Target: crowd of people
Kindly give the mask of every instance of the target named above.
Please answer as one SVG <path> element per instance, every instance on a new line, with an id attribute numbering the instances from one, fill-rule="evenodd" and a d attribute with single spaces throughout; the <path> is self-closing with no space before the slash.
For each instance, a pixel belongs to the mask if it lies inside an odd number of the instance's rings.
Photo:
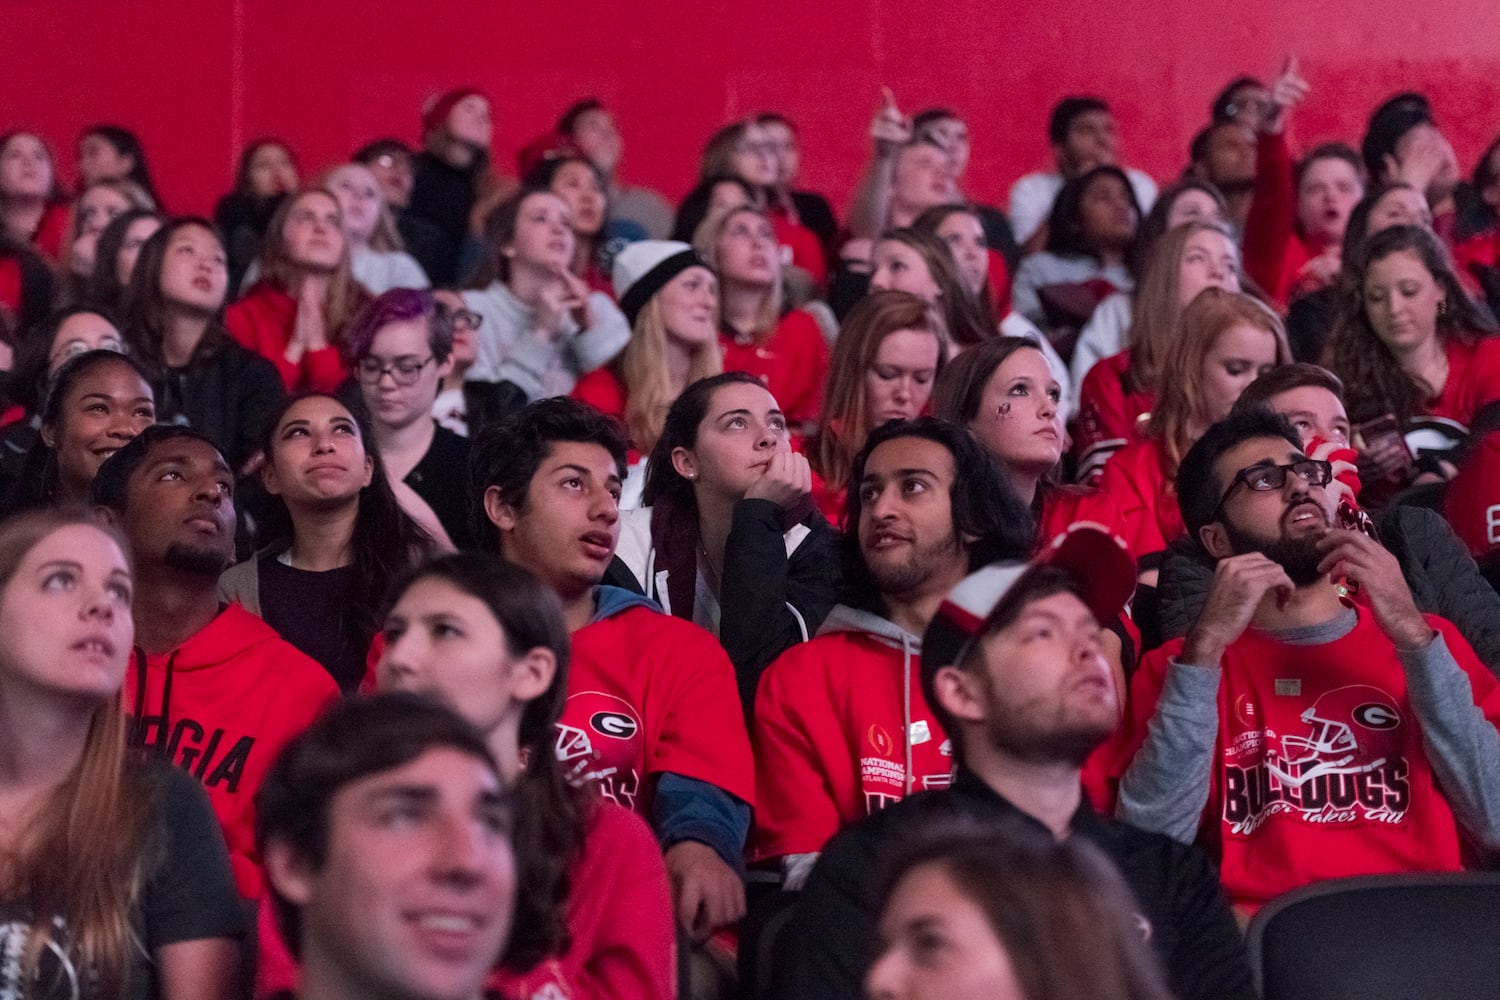
<path id="1" fill-rule="evenodd" d="M 77 139 L 77 187 L 65 189 L 56 150 L 21 126 L 0 141 L 0 996 L 39 1000 L 728 998 L 1253 998 L 1243 927 L 1261 907 L 1290 890 L 1343 876 L 1488 868 L 1500 843 L 1500 138 L 1466 179 L 1428 99 L 1401 92 L 1372 109 L 1364 136 L 1300 149 L 1291 137 L 1299 107 L 1318 96 L 1290 58 L 1272 80 L 1238 76 L 1213 96 L 1179 175 L 1154 178 L 1130 166 L 1105 98 L 1064 96 L 1042 126 L 1056 169 L 1019 177 L 1002 207 L 973 197 L 968 124 L 946 107 L 906 114 L 885 91 L 846 213 L 801 187 L 797 123 L 774 111 L 724 125 L 705 140 L 696 186 L 677 204 L 621 178 L 623 141 L 607 104 L 581 99 L 507 165 L 494 160 L 491 95 L 457 87 L 421 108 L 419 146 L 382 136 L 310 175 L 284 141 L 253 141 L 211 218 L 167 212 L 137 137 L 118 125 L 89 126 Z"/>

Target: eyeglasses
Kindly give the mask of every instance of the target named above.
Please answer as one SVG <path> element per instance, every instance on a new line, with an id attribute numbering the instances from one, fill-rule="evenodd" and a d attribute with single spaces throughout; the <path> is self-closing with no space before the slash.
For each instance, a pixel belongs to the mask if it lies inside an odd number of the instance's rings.
<path id="1" fill-rule="evenodd" d="M 409 386 L 416 382 L 426 365 L 436 360 L 433 355 L 419 362 L 409 359 L 401 359 L 390 365 L 383 365 L 378 359 L 368 357 L 360 361 L 357 366 L 358 379 L 366 385 L 376 385 L 388 373 L 397 386 Z"/>
<path id="2" fill-rule="evenodd" d="M 482 314 L 466 309 L 455 309 L 450 312 L 450 318 L 455 325 L 462 325 L 473 331 L 477 331 L 482 324 L 484 318 Z"/>
<path id="3" fill-rule="evenodd" d="M 1222 508 L 1239 485 L 1243 484 L 1252 491 L 1265 492 L 1283 489 L 1289 474 L 1295 475 L 1309 486 L 1326 486 L 1332 478 L 1332 465 L 1328 461 L 1308 459 L 1303 459 L 1283 465 L 1267 464 L 1256 465 L 1239 471 L 1221 497 L 1210 518 L 1210 522 L 1217 520 Z"/>

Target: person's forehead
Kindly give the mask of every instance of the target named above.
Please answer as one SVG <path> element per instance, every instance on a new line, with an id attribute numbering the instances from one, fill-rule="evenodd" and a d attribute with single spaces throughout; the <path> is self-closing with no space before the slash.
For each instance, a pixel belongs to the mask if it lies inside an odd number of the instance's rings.
<path id="1" fill-rule="evenodd" d="M 620 472 L 615 459 L 603 445 L 593 442 L 567 441 L 556 441 L 551 444 L 539 470 L 544 471 L 562 466 L 579 466 L 604 476 L 618 476 Z"/>
<path id="2" fill-rule="evenodd" d="M 387 794 L 413 789 L 432 792 L 441 797 L 470 801 L 492 797 L 500 791 L 500 782 L 492 766 L 486 761 L 456 747 L 436 744 L 405 763 L 385 770 L 363 775 L 346 784 L 335 793 L 336 798 L 352 803 L 369 802 Z"/>
<path id="3" fill-rule="evenodd" d="M 163 440 L 151 446 L 137 470 L 137 474 L 156 466 L 178 462 L 193 465 L 203 465 L 227 469 L 227 463 L 215 447 L 199 439 L 184 437 Z"/>
<path id="4" fill-rule="evenodd" d="M 1078 595 L 1071 590 L 1066 589 L 1041 596 L 1034 596 L 1026 599 L 1010 623 L 1003 628 L 992 630 L 990 634 L 1001 640 L 1013 636 L 1031 620 L 1044 617 L 1054 619 L 1067 624 L 1098 624 L 1096 616 Z"/>
<path id="5" fill-rule="evenodd" d="M 1322 386 L 1305 385 L 1292 387 L 1269 398 L 1269 403 L 1275 412 L 1302 411 L 1310 411 L 1342 418 L 1345 414 L 1344 406 L 1337 395 Z"/>
<path id="6" fill-rule="evenodd" d="M 1287 440 L 1279 437 L 1259 437 L 1244 441 L 1225 452 L 1216 464 L 1224 478 L 1232 477 L 1240 470 L 1267 463 L 1282 464 L 1301 456 L 1301 451 Z"/>
<path id="7" fill-rule="evenodd" d="M 942 477 L 952 478 L 955 465 L 953 455 L 944 445 L 926 438 L 909 436 L 895 438 L 881 443 L 871 453 L 866 463 L 865 475 L 888 476 L 904 470 L 921 469 Z"/>

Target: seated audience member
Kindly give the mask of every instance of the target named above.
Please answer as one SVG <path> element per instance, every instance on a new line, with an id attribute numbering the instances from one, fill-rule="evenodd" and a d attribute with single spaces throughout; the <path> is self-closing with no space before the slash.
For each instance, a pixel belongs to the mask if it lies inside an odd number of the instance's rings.
<path id="1" fill-rule="evenodd" d="M 720 216 L 709 215 L 694 242 L 715 271 L 719 282 L 719 325 L 724 371 L 746 371 L 761 378 L 786 409 L 791 426 L 800 429 L 812 424 L 820 410 L 822 386 L 828 369 L 828 348 L 819 325 L 810 313 L 788 307 L 772 221 L 763 212 L 749 207 L 733 209 Z"/>
<path id="2" fill-rule="evenodd" d="M 424 276 L 428 275 L 441 259 L 444 243 L 444 235 L 432 222 L 408 211 L 414 184 L 413 152 L 403 141 L 392 138 L 382 138 L 367 144 L 353 154 L 352 161 L 364 165 L 374 174 L 405 250 L 416 260 Z"/>
<path id="3" fill-rule="evenodd" d="M 413 158 L 413 184 L 406 212 L 433 225 L 442 238 L 432 265 L 426 268 L 429 279 L 437 286 L 452 286 L 461 277 L 460 264 L 465 244 L 477 231 L 473 225 L 477 201 L 491 199 L 498 182 L 490 175 L 493 128 L 491 103 L 484 93 L 469 86 L 450 90 L 426 102 L 421 115 L 423 150 Z"/>
<path id="4" fill-rule="evenodd" d="M 1212 185 L 1225 200 L 1227 218 L 1236 232 L 1243 232 L 1254 191 L 1257 137 L 1254 130 L 1244 125 L 1231 121 L 1210 124 L 1198 133 L 1191 144 L 1189 173 Z"/>
<path id="5" fill-rule="evenodd" d="M 441 378 L 438 393 L 433 403 L 432 414 L 438 425 L 464 437 L 469 437 L 467 405 L 465 390 L 465 376 L 477 358 L 477 330 L 482 326 L 483 316 L 467 308 L 461 295 L 451 290 L 438 289 L 432 292 L 434 300 L 447 310 L 450 317 L 453 337 L 449 372 Z M 466 535 L 470 529 L 464 526 L 459 532 Z"/>
<path id="6" fill-rule="evenodd" d="M 482 732 L 502 782 L 519 804 L 514 817 L 518 892 L 514 928 L 502 962 L 488 977 L 488 985 L 503 996 L 612 995 L 665 1000 L 675 995 L 674 931 L 667 879 L 657 844 L 645 823 L 621 807 L 567 783 L 554 752 L 557 723 L 566 697 L 569 642 L 556 596 L 527 573 L 488 554 L 468 553 L 439 558 L 415 571 L 397 590 L 384 626 L 387 640 L 379 667 L 379 689 L 430 694 L 446 703 Z M 256 996 L 294 985 L 298 968 L 272 923 L 272 908 L 262 903 Z"/>
<path id="7" fill-rule="evenodd" d="M 595 783 L 604 796 L 649 818 L 663 848 L 677 919 L 697 942 L 744 916 L 744 888 L 738 873 L 754 800 L 753 762 L 728 658 L 709 633 L 660 610 L 643 596 L 600 584 L 613 557 L 620 531 L 618 500 L 625 467 L 626 444 L 616 423 L 584 404 L 567 398 L 529 404 L 484 433 L 476 443 L 471 469 L 475 508 L 484 518 L 475 525 L 506 560 L 530 571 L 559 595 L 574 645 L 568 702 L 558 726 L 557 753 L 572 776 Z"/>
<path id="8" fill-rule="evenodd" d="M 592 290 L 613 297 L 615 293 L 610 281 L 610 235 L 606 229 L 608 222 L 608 206 L 605 179 L 590 160 L 565 148 L 547 148 L 535 164 L 523 167 L 523 181 L 527 186 L 550 190 L 568 203 L 574 240 L 574 250 L 568 269 Z"/>
<path id="9" fill-rule="evenodd" d="M 1479 310 L 1459 282 L 1445 248 L 1429 229 L 1397 224 L 1370 236 L 1350 273 L 1339 316 L 1328 346 L 1329 367 L 1344 380 L 1349 414 L 1360 434 L 1372 472 L 1365 479 L 1366 488 L 1386 486 L 1385 495 L 1425 473 L 1449 479 L 1453 452 L 1466 439 L 1469 425 L 1484 407 L 1500 398 L 1500 338 L 1494 337 L 1495 321 Z"/>
<path id="10" fill-rule="evenodd" d="M 1500 495 L 1494 487 L 1500 476 L 1497 472 L 1497 458 L 1500 454 L 1500 432 L 1491 430 L 1472 442 L 1443 498 L 1442 513 L 1492 586 L 1500 580 L 1500 561 L 1495 558 L 1496 549 L 1500 546 Z M 1487 664 L 1500 662 L 1484 657 Z M 1476 649 L 1484 656 L 1484 652 L 1476 641 Z"/>
<path id="11" fill-rule="evenodd" d="M 63 250 L 64 262 L 59 298 L 61 304 L 85 304 L 89 303 L 88 290 L 95 268 L 96 254 L 101 234 L 114 218 L 135 209 L 155 210 L 156 206 L 146 193 L 131 181 L 105 180 L 89 185 L 73 204 L 69 228 Z"/>
<path id="12" fill-rule="evenodd" d="M 955 186 L 961 201 L 969 211 L 981 220 L 987 244 L 994 248 L 1004 262 L 1007 274 L 1012 271 L 1019 259 L 1020 251 L 1007 218 L 999 208 L 974 201 L 962 190 L 966 170 L 971 161 L 971 139 L 968 123 L 952 108 L 933 107 L 917 112 L 912 119 L 912 132 L 916 139 L 935 143 L 949 153 Z"/>
<path id="13" fill-rule="evenodd" d="M 1009 312 L 1009 273 L 1003 256 L 989 247 L 981 216 L 974 210 L 959 204 L 937 206 L 925 211 L 912 223 L 912 228 L 936 237 L 947 246 L 964 288 L 975 301 L 986 331 L 998 329 L 1000 325 L 999 315 Z"/>
<path id="14" fill-rule="evenodd" d="M 1182 461 L 1178 489 L 1187 528 L 1217 565 L 1206 601 L 1186 637 L 1149 654 L 1132 682 L 1130 743 L 1137 748 L 1120 784 L 1120 817 L 1186 842 L 1200 835 L 1214 845 L 1225 890 L 1236 904 L 1250 911 L 1283 892 L 1326 878 L 1388 872 L 1457 870 L 1463 863 L 1465 837 L 1489 851 L 1499 842 L 1500 740 L 1493 723 L 1500 713 L 1496 682 L 1449 621 L 1419 612 L 1394 556 L 1361 531 L 1336 527 L 1330 463 L 1307 458 L 1296 430 L 1281 416 L 1260 410 L 1235 415 L 1211 428 Z M 1360 599 L 1350 607 L 1340 595 L 1356 588 Z"/>
<path id="15" fill-rule="evenodd" d="M 3 231 L 3 215 L 0 215 L 0 370 L 8 370 L 19 339 L 19 332 L 31 330 L 41 323 L 53 309 L 57 281 L 50 262 L 28 245 L 11 237 Z"/>
<path id="16" fill-rule="evenodd" d="M 1072 443 L 1077 459 L 1076 477 L 1080 483 L 1095 484 L 1110 456 L 1129 443 L 1139 439 L 1161 389 L 1161 373 L 1178 328 L 1181 312 L 1204 288 L 1215 287 L 1238 294 L 1242 288 L 1236 248 L 1225 230 L 1210 222 L 1192 222 L 1168 231 L 1156 244 L 1144 268 L 1140 287 L 1133 297 L 1127 348 L 1096 363 L 1084 378 L 1079 391 L 1079 410 Z"/>
<path id="17" fill-rule="evenodd" d="M 452 311 L 425 290 L 394 289 L 370 301 L 353 320 L 346 343 L 381 463 L 399 505 L 443 548 L 465 548 L 473 543 L 467 502 L 469 441 L 432 417 L 443 381 L 452 372 L 457 323 Z"/>
<path id="18" fill-rule="evenodd" d="M 94 478 L 103 462 L 146 428 L 154 425 L 156 417 L 151 387 L 139 366 L 118 350 L 98 349 L 66 359 L 58 368 L 46 390 L 33 443 L 18 467 L 2 508 L 5 514 L 38 507 L 79 507 L 88 503 Z"/>
<path id="19" fill-rule="evenodd" d="M 1142 212 L 1124 171 L 1114 166 L 1099 166 L 1071 180 L 1059 192 L 1048 220 L 1048 235 L 1042 251 L 1024 258 L 1016 273 L 1012 291 L 1013 308 L 1043 330 L 1062 328 L 1082 329 L 1097 304 L 1114 292 L 1133 290 L 1134 282 L 1126 264 L 1134 252 L 1135 239 Z"/>
<path id="20" fill-rule="evenodd" d="M 676 213 L 671 233 L 671 240 L 692 243 L 700 227 L 709 217 L 718 217 L 738 208 L 760 208 L 764 198 L 763 194 L 737 176 L 729 175 L 717 175 L 699 182 L 682 200 Z"/>
<path id="21" fill-rule="evenodd" d="M 1484 151 L 1476 162 L 1472 183 L 1474 193 L 1473 206 L 1461 228 L 1472 233 L 1453 247 L 1455 259 L 1465 280 L 1477 280 L 1483 289 L 1492 311 L 1500 307 L 1500 138 L 1496 138 Z"/>
<path id="22" fill-rule="evenodd" d="M 313 394 L 288 399 L 273 414 L 264 437 L 261 479 L 268 496 L 255 527 L 259 549 L 254 557 L 225 571 L 218 581 L 221 596 L 264 620 L 278 635 L 323 666 L 344 692 L 353 691 L 365 674 L 366 657 L 393 584 L 433 548 L 432 538 L 398 506 L 365 422 L 332 396 Z"/>
<path id="23" fill-rule="evenodd" d="M 807 453 L 814 476 L 814 499 L 830 524 L 840 528 L 854 457 L 862 449 L 869 434 L 887 421 L 912 419 L 926 411 L 935 381 L 949 355 L 947 343 L 936 319 L 924 301 L 910 292 L 885 291 L 869 294 L 846 318 L 834 347 L 817 435 L 808 440 Z"/>
<path id="24" fill-rule="evenodd" d="M 303 388 L 329 393 L 340 387 L 349 374 L 340 350 L 351 318 L 370 297 L 352 275 L 350 243 L 344 233 L 340 201 L 325 189 L 315 187 L 285 200 L 269 223 L 259 260 L 259 280 L 225 311 L 225 326 L 237 342 L 274 362 L 288 392 Z"/>
<path id="25" fill-rule="evenodd" d="M 1176 481 L 1183 456 L 1210 426 L 1227 416 L 1241 392 L 1260 375 L 1291 360 L 1281 322 L 1269 308 L 1245 295 L 1210 287 L 1201 291 L 1183 311 L 1160 373 L 1161 387 L 1142 438 L 1116 452 L 1104 466 L 1098 488 L 1113 500 L 1125 524 L 1124 537 L 1137 561 L 1154 566 L 1167 545 L 1185 534 Z"/>
<path id="26" fill-rule="evenodd" d="M 615 259 L 615 286 L 621 290 L 621 305 L 632 328 L 631 338 L 615 362 L 582 376 L 572 395 L 626 425 L 631 446 L 629 471 L 621 501 L 622 510 L 640 508 L 646 460 L 660 439 L 669 408 L 688 385 L 723 371 L 718 324 L 717 278 L 705 257 L 684 243 L 645 240 L 626 246 Z"/>
<path id="27" fill-rule="evenodd" d="M 223 248 L 208 221 L 187 216 L 169 221 L 143 245 L 127 296 L 127 309 L 122 327 L 134 356 L 150 374 L 158 421 L 189 425 L 216 442 L 237 472 L 246 468 L 258 448 L 265 424 L 285 389 L 273 363 L 233 341 L 222 322 L 228 278 Z"/>
<path id="28" fill-rule="evenodd" d="M 1451 247 L 1473 234 L 1467 230 L 1467 218 L 1478 199 L 1475 192 L 1461 179 L 1454 147 L 1439 127 L 1429 100 L 1422 94 L 1409 91 L 1393 95 L 1372 112 L 1359 150 L 1371 180 L 1378 183 L 1406 182 L 1424 195 L 1431 209 L 1434 229 L 1446 246 Z"/>
<path id="29" fill-rule="evenodd" d="M 149 427 L 104 463 L 93 485 L 93 501 L 129 540 L 136 571 L 134 614 L 136 651 L 126 678 L 124 706 L 131 716 L 129 744 L 150 748 L 192 774 L 203 786 L 226 837 L 239 895 L 255 900 L 262 892 L 263 878 L 253 836 L 256 792 L 276 753 L 335 697 L 339 689 L 322 667 L 279 637 L 268 625 L 236 604 L 221 605 L 216 582 L 234 556 L 233 474 L 213 443 L 184 426 Z"/>
<path id="30" fill-rule="evenodd" d="M 761 381 L 743 372 L 729 372 L 695 381 L 671 404 L 645 473 L 644 508 L 624 512 L 615 561 L 606 580 L 643 592 L 670 614 L 690 620 L 718 637 L 736 671 L 743 708 L 751 713 L 760 674 L 782 651 L 813 636 L 832 607 L 839 577 L 832 530 L 813 506 L 808 459 L 792 450 L 787 417 Z"/>
<path id="31" fill-rule="evenodd" d="M 834 258 L 839 226 L 832 206 L 824 196 L 816 192 L 794 189 L 800 174 L 800 135 L 794 122 L 779 112 L 764 112 L 755 118 L 769 144 L 776 162 L 776 181 L 769 191 L 769 205 L 773 211 L 783 215 L 812 232 L 823 247 L 826 262 L 831 268 Z"/>
<path id="32" fill-rule="evenodd" d="M 865 980 L 869 1000 L 993 1000 L 1070 996 L 1127 1000 L 1166 1000 L 1169 996 L 1159 963 L 1143 939 L 1135 902 L 1116 868 L 1099 849 L 1075 839 L 1060 842 L 1018 816 L 1010 822 L 950 821 L 924 829 L 883 874 L 877 914 L 882 947 Z"/>
<path id="33" fill-rule="evenodd" d="M 6 408 L 0 419 L 0 469 L 25 451 L 36 439 L 40 411 L 50 389 L 53 376 L 66 361 L 88 351 L 102 349 L 125 353 L 124 341 L 111 314 L 85 307 L 72 307 L 55 311 L 30 332 L 9 371 L 4 374 L 3 398 Z"/>
<path id="34" fill-rule="evenodd" d="M 380 184 L 371 170 L 362 164 L 350 162 L 336 167 L 326 173 L 322 186 L 338 201 L 343 231 L 350 248 L 351 272 L 355 280 L 370 294 L 378 295 L 392 288 L 427 288 L 429 281 L 419 263 L 406 251 Z"/>
<path id="35" fill-rule="evenodd" d="M 756 695 L 753 729 L 757 777 L 757 813 L 750 857 L 758 863 L 777 863 L 788 889 L 800 888 L 822 848 L 840 829 L 916 791 L 948 786 L 953 751 L 942 720 L 922 702 L 915 660 L 920 654 L 923 634 L 942 600 L 965 575 L 995 560 L 1022 558 L 1032 549 L 1032 526 L 1025 510 L 974 439 L 959 425 L 922 418 L 890 423 L 873 432 L 853 462 L 843 549 L 845 592 L 812 641 L 793 646 L 766 669 Z"/>
<path id="36" fill-rule="evenodd" d="M 131 209 L 112 219 L 98 237 L 94 266 L 87 285 L 85 300 L 94 307 L 113 315 L 123 315 L 125 291 L 128 287 L 142 246 L 166 221 L 163 215 L 148 209 Z"/>
<path id="37" fill-rule="evenodd" d="M 162 202 L 153 183 L 142 142 L 134 133 L 118 125 L 98 124 L 88 128 L 81 133 L 78 142 L 78 176 L 80 185 L 84 187 L 102 180 L 127 180 L 138 186 L 159 209 Z"/>
<path id="38" fill-rule="evenodd" d="M 0 942 L 7 960 L 0 964 L 0 994 L 17 997 L 105 996 L 144 1000 L 231 996 L 245 924 L 223 841 L 208 803 L 190 778 L 158 759 L 123 752 L 129 723 L 119 705 L 133 643 L 131 566 L 124 539 L 86 515 L 39 511 L 6 521 L 0 530 L 0 626 L 10 638 L 0 656 L 0 709 L 5 721 L 0 745 L 0 801 L 7 803 L 0 839 L 5 865 L 0 880 Z"/>
<path id="39" fill-rule="evenodd" d="M 850 235 L 856 239 L 874 239 L 887 229 L 909 227 L 923 211 L 938 205 L 961 202 L 956 165 L 952 152 L 932 134 L 918 136 L 913 129 L 913 122 L 900 111 L 890 90 L 882 87 L 883 103 L 874 116 L 869 131 L 872 142 L 871 158 L 861 177 L 852 200 L 848 224 Z"/>
<path id="40" fill-rule="evenodd" d="M 260 255 L 263 241 L 271 220 L 284 200 L 299 189 L 299 167 L 290 148 L 279 140 L 266 138 L 253 141 L 241 154 L 233 191 L 218 199 L 213 214 L 214 225 L 227 247 L 230 299 L 237 297 L 246 272 Z"/>
<path id="41" fill-rule="evenodd" d="M 1164 236 L 1172 230 L 1192 222 L 1216 223 L 1227 235 L 1229 228 L 1228 210 L 1221 194 L 1208 182 L 1188 177 L 1164 189 L 1141 224 L 1137 237 L 1136 252 L 1128 263 L 1136 289 L 1143 289 L 1146 270 Z M 1095 364 L 1128 348 L 1135 291 L 1112 293 L 1097 306 L 1079 333 L 1069 364 L 1072 398 L 1070 409 L 1076 412 L 1078 396 L 1084 380 Z M 1235 263 L 1236 281 L 1240 278 Z"/>
<path id="42" fill-rule="evenodd" d="M 611 220 L 638 225 L 648 239 L 666 239 L 671 232 L 673 213 L 671 206 L 657 191 L 644 187 L 623 184 L 619 176 L 619 167 L 623 154 L 623 140 L 611 111 L 597 98 L 589 97 L 576 102 L 565 111 L 557 125 L 557 132 L 572 143 L 604 176 Z"/>
<path id="43" fill-rule="evenodd" d="M 935 821 L 976 821 L 999 831 L 1014 824 L 1064 844 L 1081 840 L 1099 849 L 1115 864 L 1130 890 L 1138 928 L 1162 963 L 1174 996 L 1182 999 L 1254 997 L 1243 943 L 1210 864 L 1193 848 L 1094 813 L 1081 793 L 1080 765 L 1115 730 L 1121 705 L 1100 646 L 1100 622 L 1118 618 L 1135 585 L 1135 566 L 1118 542 L 1094 526 L 1079 526 L 1028 563 L 1006 562 L 982 568 L 964 579 L 940 604 L 922 638 L 920 678 L 928 708 L 949 733 L 956 774 L 950 790 L 917 794 L 887 807 L 834 839 L 823 853 L 784 932 L 784 953 L 774 975 L 776 997 L 854 998 L 878 953 L 876 873 Z"/>
<path id="44" fill-rule="evenodd" d="M 536 399 L 568 394 L 582 375 L 611 361 L 629 340 L 629 327 L 620 311 L 605 293 L 593 292 L 570 271 L 575 245 L 570 208 L 562 198 L 545 189 L 528 189 L 497 209 L 491 217 L 486 257 L 463 294 L 466 306 L 485 318 L 477 333 L 478 356 L 467 377 L 470 382 L 488 383 L 495 393 L 506 395 L 505 406 L 497 410 L 497 415 Z"/>
<path id="45" fill-rule="evenodd" d="M 737 177 L 754 190 L 757 207 L 764 211 L 772 226 L 780 257 L 790 258 L 785 261 L 807 273 L 814 287 L 821 287 L 827 279 L 827 264 L 821 244 L 813 233 L 769 201 L 777 184 L 778 165 L 774 146 L 770 134 L 752 118 L 722 127 L 710 137 L 700 162 L 699 182 L 722 176 Z"/>
<path id="46" fill-rule="evenodd" d="M 1297 360 L 1320 363 L 1326 353 L 1331 332 L 1337 321 L 1345 284 L 1356 270 L 1368 237 L 1393 225 L 1408 225 L 1431 229 L 1432 216 L 1425 200 L 1412 186 L 1401 182 L 1373 187 L 1350 212 L 1344 232 L 1339 280 L 1325 287 L 1297 296 L 1287 310 L 1288 339 Z M 1470 282 L 1462 270 L 1457 275 L 1461 283 Z"/>
<path id="47" fill-rule="evenodd" d="M 9 242 L 34 251 L 54 264 L 65 263 L 62 252 L 69 222 L 68 205 L 57 178 L 54 159 L 48 145 L 36 134 L 21 129 L 0 134 L 0 230 Z"/>
<path id="48" fill-rule="evenodd" d="M 1015 239 L 1029 251 L 1040 250 L 1049 239 L 1048 220 L 1058 195 L 1067 182 L 1101 166 L 1115 166 L 1118 162 L 1118 140 L 1115 120 L 1105 100 L 1090 96 L 1067 96 L 1055 105 L 1049 118 L 1048 134 L 1057 170 L 1030 173 L 1017 180 L 1010 190 L 1008 215 Z M 1149 212 L 1155 200 L 1158 188 L 1152 179 L 1136 169 L 1127 169 L 1126 173 L 1139 213 Z"/>
<path id="49" fill-rule="evenodd" d="M 969 291 L 959 273 L 958 266 L 946 243 L 935 235 L 912 227 L 885 232 L 874 245 L 869 290 L 875 292 L 895 290 L 914 294 L 923 300 L 943 326 L 943 337 L 955 353 L 996 336 L 998 328 L 984 316 L 977 296 Z"/>
<path id="50" fill-rule="evenodd" d="M 378 996 L 392 1000 L 482 1000 L 485 979 L 513 936 L 518 867 L 512 844 L 516 807 L 481 732 L 450 709 L 416 695 L 396 693 L 342 702 L 287 746 L 267 776 L 256 837 L 266 857 L 278 932 L 302 964 L 295 995 L 300 1000 L 340 1000 L 353 996 Z"/>

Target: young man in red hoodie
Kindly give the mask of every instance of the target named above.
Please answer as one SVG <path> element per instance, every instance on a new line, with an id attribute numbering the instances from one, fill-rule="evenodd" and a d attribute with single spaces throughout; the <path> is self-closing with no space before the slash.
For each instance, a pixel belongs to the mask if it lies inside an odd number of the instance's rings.
<path id="1" fill-rule="evenodd" d="M 922 698 L 918 665 L 922 635 L 945 595 L 970 572 L 994 560 L 1026 558 L 1033 547 L 1030 515 L 975 439 L 962 427 L 931 417 L 888 424 L 874 432 L 855 460 L 848 497 L 844 553 L 846 593 L 812 640 L 785 651 L 763 674 L 756 701 L 753 732 L 757 771 L 757 820 L 751 860 L 761 862 L 781 861 L 786 888 L 799 888 L 825 842 L 846 825 L 916 790 L 946 787 L 952 767 L 952 750 L 941 725 Z"/>
<path id="2" fill-rule="evenodd" d="M 233 504 L 233 473 L 213 442 L 184 426 L 158 425 L 143 432 L 103 464 L 93 486 L 93 501 L 128 537 L 136 567 L 135 620 L 137 645 L 124 687 L 125 709 L 133 716 L 132 742 L 160 751 L 202 783 L 224 832 L 240 894 L 252 900 L 261 896 L 263 877 L 254 844 L 255 797 L 265 773 L 279 750 L 339 694 L 327 670 L 280 638 L 271 627 L 236 604 L 220 604 L 216 581 L 233 558 L 236 515 Z"/>
<path id="3" fill-rule="evenodd" d="M 663 846 L 678 919 L 697 940 L 741 918 L 746 904 L 740 870 L 754 795 L 753 764 L 732 666 L 718 641 L 704 629 L 664 613 L 644 596 L 601 584 L 619 538 L 619 497 L 627 466 L 625 436 L 617 423 L 589 405 L 563 397 L 529 404 L 485 432 L 475 444 L 471 460 L 471 487 L 476 493 L 476 537 L 489 539 L 501 556 L 535 574 L 560 596 L 573 643 L 568 702 L 558 727 L 557 755 L 578 777 L 595 781 L 604 796 L 649 818 Z"/>

